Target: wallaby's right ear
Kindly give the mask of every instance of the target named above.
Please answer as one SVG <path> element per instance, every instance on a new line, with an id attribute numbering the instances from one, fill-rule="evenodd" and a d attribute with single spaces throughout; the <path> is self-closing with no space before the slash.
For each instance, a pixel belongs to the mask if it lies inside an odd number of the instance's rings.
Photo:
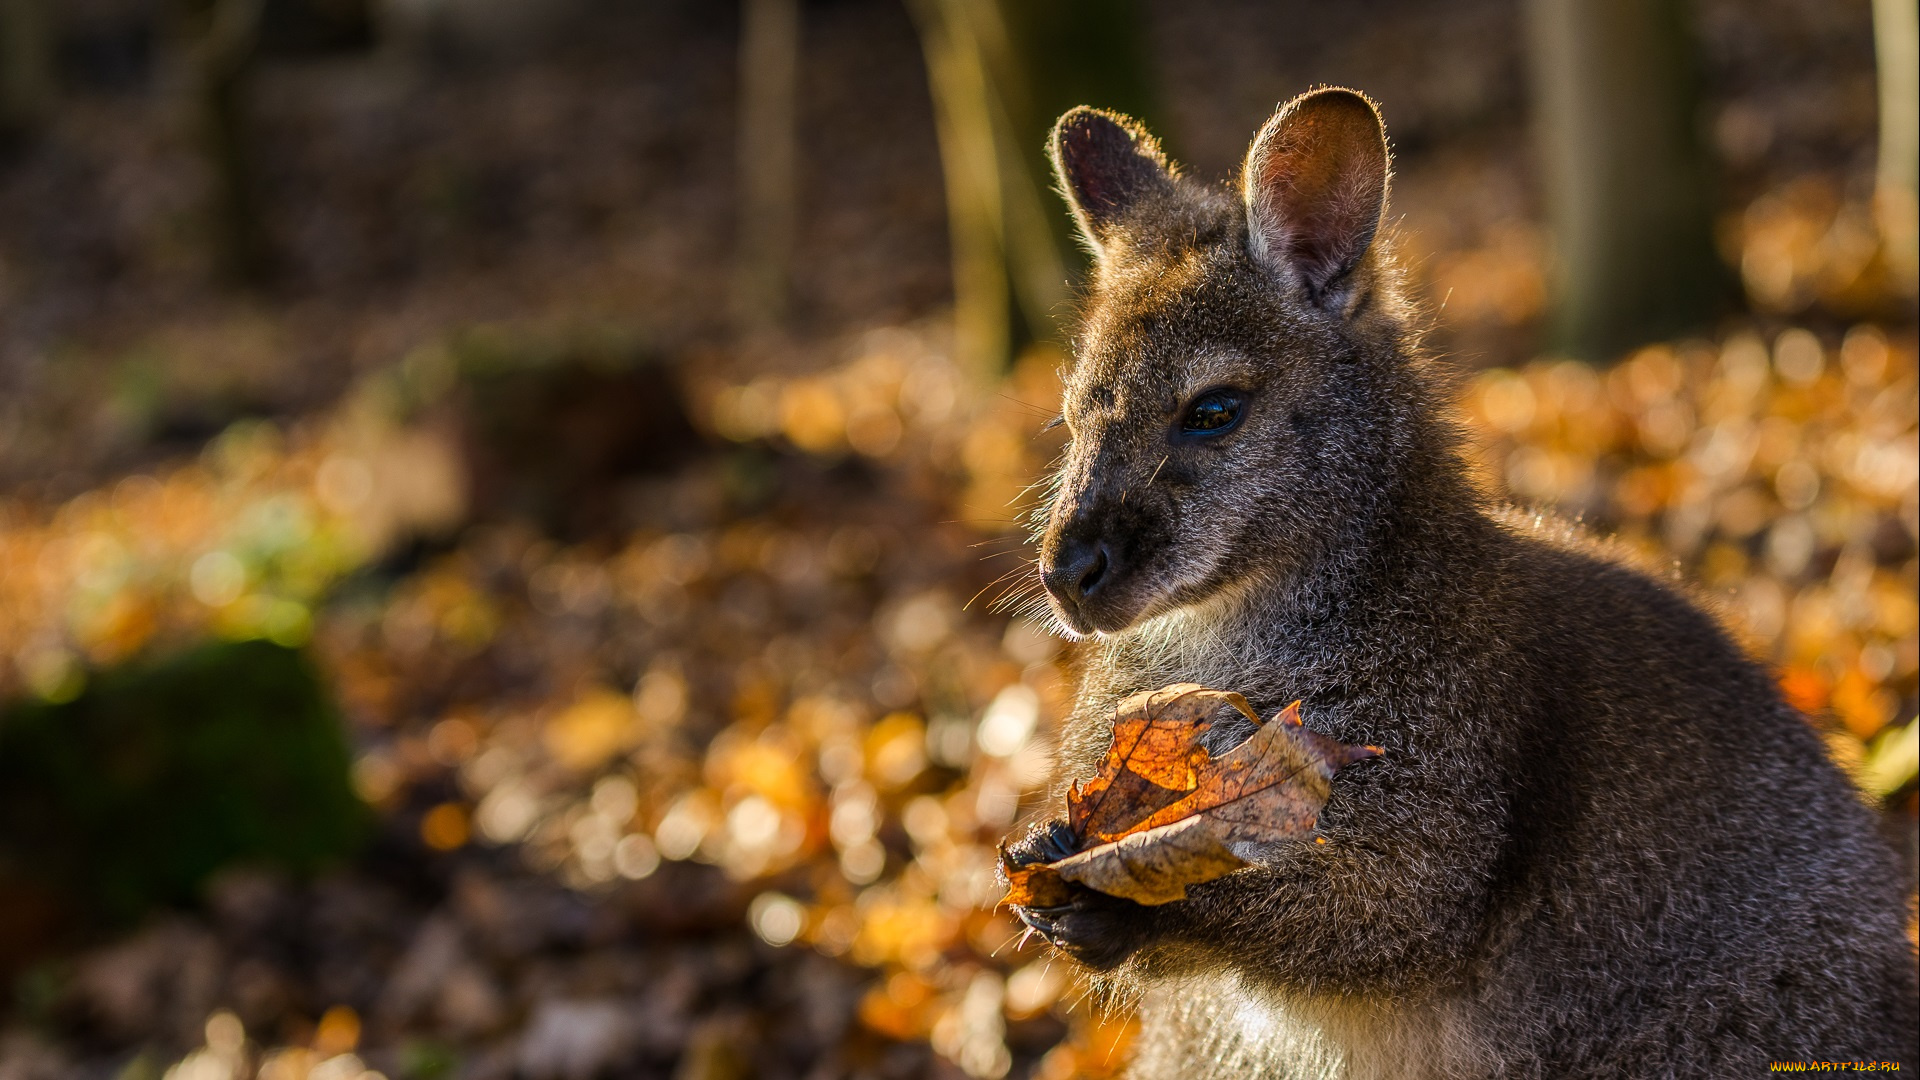
<path id="1" fill-rule="evenodd" d="M 1056 123 L 1048 149 L 1059 184 L 1089 245 L 1102 257 L 1127 211 L 1142 199 L 1173 190 L 1173 175 L 1156 140 L 1140 124 L 1122 115 L 1080 105 L 1066 113 Z"/>

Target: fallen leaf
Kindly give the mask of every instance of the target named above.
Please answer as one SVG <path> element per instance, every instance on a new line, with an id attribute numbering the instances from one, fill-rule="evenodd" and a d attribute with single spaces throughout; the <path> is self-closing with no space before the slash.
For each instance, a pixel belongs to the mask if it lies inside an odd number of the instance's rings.
<path id="1" fill-rule="evenodd" d="M 1380 754 L 1378 747 L 1346 745 L 1302 726 L 1297 701 L 1241 743 L 1215 758 L 1196 742 L 1222 703 L 1254 717 L 1241 695 L 1181 684 L 1126 700 L 1116 718 L 1114 743 L 1095 778 L 1069 792 L 1069 825 L 1089 848 L 1055 863 L 1013 866 L 1002 856 L 1010 887 L 1008 902 L 1024 906 L 1059 906 L 1070 898 L 1069 882 L 1151 906 L 1185 899 L 1187 886 L 1214 880 L 1243 867 L 1257 846 L 1309 836 L 1331 792 L 1331 779 L 1344 765 Z"/>

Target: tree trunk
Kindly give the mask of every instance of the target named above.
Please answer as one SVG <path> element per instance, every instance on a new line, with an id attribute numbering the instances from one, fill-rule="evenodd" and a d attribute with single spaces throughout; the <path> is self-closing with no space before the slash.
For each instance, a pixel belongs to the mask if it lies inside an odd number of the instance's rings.
<path id="1" fill-rule="evenodd" d="M 1526 0 L 1539 154 L 1554 247 L 1555 282 L 1551 347 L 1591 360 L 1610 360 L 1634 345 L 1706 325 L 1735 296 L 1733 278 L 1715 252 L 1706 155 L 1698 138 L 1690 43 L 1680 0 Z"/>
<path id="2" fill-rule="evenodd" d="M 953 258 L 956 357 L 983 379 L 997 376 L 1024 341 L 1058 338 L 1075 259 L 1067 242 L 1067 215 L 1054 198 L 1043 145 L 1055 116 L 1081 102 L 1137 111 L 1144 97 L 1144 52 L 1132 3 L 1087 0 L 909 0 L 925 52 L 946 187 Z"/>
<path id="3" fill-rule="evenodd" d="M 54 43 L 51 22 L 50 0 L 0 0 L 0 133 L 24 132 L 34 127 L 50 106 L 55 92 Z"/>
<path id="4" fill-rule="evenodd" d="M 1874 0 L 1873 12 L 1879 86 L 1880 132 L 1875 202 L 1883 252 L 1893 276 L 1910 300 L 1920 289 L 1920 213 L 1916 206 L 1917 175 L 1920 171 L 1920 20 L 1914 0 Z"/>
<path id="5" fill-rule="evenodd" d="M 202 0 L 189 10 L 191 103 L 193 124 L 215 184 L 211 217 L 217 258 L 222 274 L 236 285 L 259 285 L 271 273 L 271 259 L 256 185 L 248 95 L 263 0 Z"/>
<path id="6" fill-rule="evenodd" d="M 743 0 L 740 56 L 737 159 L 739 198 L 737 253 L 734 296 L 736 322 L 749 333 L 776 329 L 786 318 L 790 297 L 790 265 L 797 214 L 796 161 L 796 100 L 800 29 L 799 0 Z"/>

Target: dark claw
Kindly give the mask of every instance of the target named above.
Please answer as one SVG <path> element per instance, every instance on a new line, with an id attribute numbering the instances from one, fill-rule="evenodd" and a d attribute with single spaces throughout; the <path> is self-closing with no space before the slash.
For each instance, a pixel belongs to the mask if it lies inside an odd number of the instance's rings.
<path id="1" fill-rule="evenodd" d="M 1055 921 L 1057 917 L 1071 910 L 1071 905 L 1050 907 L 1028 907 L 1014 906 L 1012 910 L 1022 922 L 1052 944 L 1059 945 L 1055 938 Z"/>

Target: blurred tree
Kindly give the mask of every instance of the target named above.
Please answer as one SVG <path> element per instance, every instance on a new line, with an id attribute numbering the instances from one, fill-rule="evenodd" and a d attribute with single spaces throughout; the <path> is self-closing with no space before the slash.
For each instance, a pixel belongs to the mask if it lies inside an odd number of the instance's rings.
<path id="1" fill-rule="evenodd" d="M 51 22 L 50 0 L 0 0 L 0 134 L 21 132 L 32 128 L 50 105 L 55 92 L 54 37 Z"/>
<path id="2" fill-rule="evenodd" d="M 925 54 L 944 171 L 953 259 L 956 353 L 964 367 L 987 377 L 998 373 L 1023 341 L 1059 337 L 1056 323 L 1069 290 L 1068 272 L 1077 261 L 1067 242 L 1066 214 L 1045 193 L 1052 183 L 1045 156 L 1045 138 L 1055 117 L 1073 104 L 1092 103 L 1151 118 L 1145 48 L 1136 4 L 1123 0 L 909 0 Z"/>
<path id="3" fill-rule="evenodd" d="M 350 787 L 346 739 L 319 679 L 298 652 L 257 641 L 209 645 L 170 660 L 131 666 L 102 676 L 77 699 L 61 704 L 19 703 L 0 712 L 0 885 L 10 877 L 57 890 L 86 915 L 111 921 L 130 920 L 152 904 L 188 900 L 215 869 L 236 862 L 257 862 L 303 872 L 353 852 L 365 833 L 366 811 Z"/>
<path id="4" fill-rule="evenodd" d="M 1920 206 L 1916 206 L 1916 188 L 1920 181 L 1920 15 L 1914 0 L 1874 0 L 1873 12 L 1879 86 L 1879 150 L 1875 201 L 1885 258 L 1907 297 L 1912 298 L 1920 287 Z"/>
<path id="5" fill-rule="evenodd" d="M 1538 146 L 1554 247 L 1555 277 L 1551 347 L 1589 360 L 1610 360 L 1632 346 L 1699 327 L 1724 310 L 1736 296 L 1734 279 L 1715 250 L 1707 157 L 1699 139 L 1691 44 L 1681 0 L 1526 0 Z"/>
<path id="6" fill-rule="evenodd" d="M 220 269 L 232 283 L 247 285 L 262 283 L 270 271 L 270 253 L 257 190 L 249 112 L 249 89 L 260 30 L 263 0 L 182 0 L 193 127 L 216 186 L 211 210 L 214 241 Z"/>
<path id="7" fill-rule="evenodd" d="M 734 295 L 736 320 L 747 330 L 764 330 L 779 324 L 787 313 L 791 254 L 796 217 L 795 152 L 796 93 L 801 23 L 798 0 L 743 0 L 739 76 L 737 179 L 739 194 L 737 257 Z"/>

